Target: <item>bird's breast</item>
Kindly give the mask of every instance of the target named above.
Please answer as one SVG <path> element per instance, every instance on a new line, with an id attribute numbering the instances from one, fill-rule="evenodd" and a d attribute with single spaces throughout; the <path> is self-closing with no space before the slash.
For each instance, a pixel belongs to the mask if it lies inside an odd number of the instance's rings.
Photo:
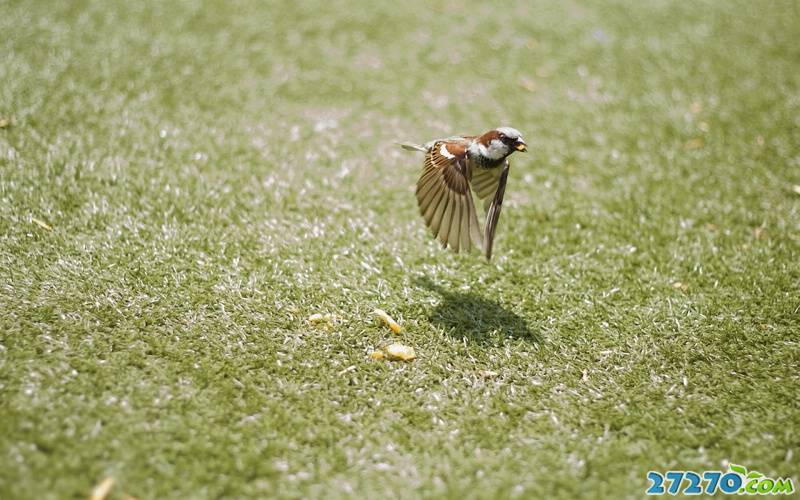
<path id="1" fill-rule="evenodd" d="M 489 170 L 493 169 L 498 168 L 504 163 L 504 158 L 498 160 L 496 159 L 491 159 L 484 156 L 478 155 L 468 155 L 468 160 L 470 167 L 485 170 Z"/>

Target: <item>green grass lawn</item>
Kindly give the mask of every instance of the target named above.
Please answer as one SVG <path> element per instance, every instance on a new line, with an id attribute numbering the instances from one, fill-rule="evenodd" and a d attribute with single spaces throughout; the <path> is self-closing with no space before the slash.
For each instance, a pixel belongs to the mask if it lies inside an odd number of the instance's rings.
<path id="1" fill-rule="evenodd" d="M 798 2 L 385 2 L 97 2 L 0 1 L 0 117 L 11 121 L 0 130 L 0 498 L 84 498 L 105 476 L 117 479 L 111 498 L 327 497 L 574 498 L 642 497 L 648 470 L 725 470 L 729 462 L 797 481 L 800 452 L 800 195 L 800 37 Z M 425 229 L 413 192 L 422 159 L 393 144 L 486 130 L 502 124 L 522 130 L 530 150 L 514 156 L 493 259 L 443 252 Z M 397 340 L 415 348 L 418 358 L 409 364 L 370 360 L 369 353 Z M 405 327 L 399 337 L 373 320 L 376 306 L 386 310 Z M 339 316 L 330 331 L 307 323 L 316 312 Z"/>

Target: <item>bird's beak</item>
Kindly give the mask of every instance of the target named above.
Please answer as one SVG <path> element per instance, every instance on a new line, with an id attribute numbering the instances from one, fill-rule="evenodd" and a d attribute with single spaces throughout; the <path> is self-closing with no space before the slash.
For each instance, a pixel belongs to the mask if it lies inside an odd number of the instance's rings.
<path id="1" fill-rule="evenodd" d="M 517 140 L 515 144 L 515 149 L 518 151 L 522 152 L 526 152 L 527 150 L 527 146 L 524 141 L 520 140 Z"/>

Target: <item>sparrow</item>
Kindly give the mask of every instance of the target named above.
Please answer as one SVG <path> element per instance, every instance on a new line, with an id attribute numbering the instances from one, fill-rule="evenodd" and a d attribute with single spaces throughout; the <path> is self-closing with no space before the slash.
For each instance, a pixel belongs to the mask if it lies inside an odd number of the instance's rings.
<path id="1" fill-rule="evenodd" d="M 398 144 L 406 150 L 423 152 L 425 156 L 422 172 L 416 187 L 416 196 L 420 212 L 426 224 L 443 246 L 456 252 L 471 250 L 473 244 L 482 246 L 487 260 L 491 259 L 494 236 L 501 210 L 510 165 L 507 157 L 516 151 L 525 152 L 528 148 L 519 131 L 510 127 L 498 127 L 479 136 L 455 136 L 431 141 L 422 145 L 404 143 Z M 485 220 L 482 238 L 472 194 L 473 191 L 484 203 Z"/>

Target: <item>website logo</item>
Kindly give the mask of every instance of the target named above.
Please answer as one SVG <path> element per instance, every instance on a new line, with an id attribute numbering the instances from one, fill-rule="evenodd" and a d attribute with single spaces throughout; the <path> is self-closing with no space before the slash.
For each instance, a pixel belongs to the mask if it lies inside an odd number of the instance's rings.
<path id="1" fill-rule="evenodd" d="M 680 494 L 689 495 L 698 495 L 702 494 L 713 495 L 718 492 L 730 495 L 788 495 L 796 492 L 792 478 L 770 478 L 755 470 L 750 471 L 744 466 L 730 463 L 728 471 L 705 471 L 701 472 L 676 470 L 667 472 L 663 474 L 656 471 L 649 471 L 647 475 L 650 485 L 646 491 L 646 495 L 676 495 Z"/>

